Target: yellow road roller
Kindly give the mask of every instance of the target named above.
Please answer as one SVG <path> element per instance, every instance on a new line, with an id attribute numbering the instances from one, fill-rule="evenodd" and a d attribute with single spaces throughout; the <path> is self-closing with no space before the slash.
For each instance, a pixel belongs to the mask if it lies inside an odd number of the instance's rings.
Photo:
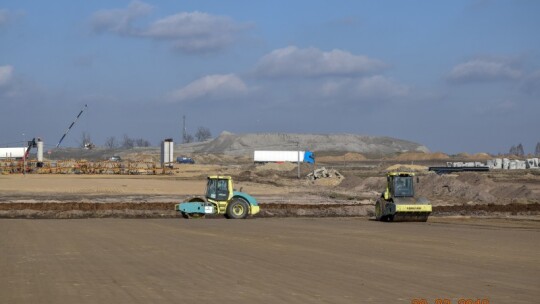
<path id="1" fill-rule="evenodd" d="M 390 222 L 394 221 L 407 222 L 426 222 L 432 211 L 432 206 L 428 200 L 424 198 L 416 198 L 414 188 L 414 173 L 406 172 L 389 172 L 387 175 L 387 185 L 385 190 L 378 199 L 375 206 L 375 212 L 376 220 Z"/>
<path id="2" fill-rule="evenodd" d="M 260 209 L 256 199 L 250 195 L 233 189 L 233 179 L 229 176 L 207 176 L 207 188 L 205 197 L 196 197 L 192 198 L 186 202 L 182 202 L 175 205 L 175 210 L 181 213 L 184 218 L 202 218 L 209 214 L 217 215 L 221 214 L 230 219 L 243 219 L 250 215 L 254 215 L 259 213 Z"/>

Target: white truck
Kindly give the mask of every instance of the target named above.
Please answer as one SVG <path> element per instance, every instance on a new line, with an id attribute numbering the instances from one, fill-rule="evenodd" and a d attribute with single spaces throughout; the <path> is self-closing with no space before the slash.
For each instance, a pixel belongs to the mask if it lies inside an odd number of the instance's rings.
<path id="1" fill-rule="evenodd" d="M 257 163 L 280 162 L 304 162 L 314 164 L 315 158 L 313 152 L 309 151 L 254 151 L 254 162 Z"/>
<path id="2" fill-rule="evenodd" d="M 26 148 L 22 147 L 14 147 L 12 148 L 0 148 L 0 158 L 4 158 L 21 159 L 25 156 Z"/>

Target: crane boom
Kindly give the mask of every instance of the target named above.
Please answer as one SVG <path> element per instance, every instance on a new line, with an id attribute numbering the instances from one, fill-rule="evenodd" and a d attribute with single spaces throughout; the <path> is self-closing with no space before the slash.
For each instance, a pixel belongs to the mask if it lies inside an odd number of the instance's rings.
<path id="1" fill-rule="evenodd" d="M 61 138 L 56 146 L 57 149 L 61 143 L 69 132 L 70 130 L 74 125 L 79 118 L 87 107 L 87 105 L 86 103 L 75 119 L 68 128 L 64 134 Z"/>

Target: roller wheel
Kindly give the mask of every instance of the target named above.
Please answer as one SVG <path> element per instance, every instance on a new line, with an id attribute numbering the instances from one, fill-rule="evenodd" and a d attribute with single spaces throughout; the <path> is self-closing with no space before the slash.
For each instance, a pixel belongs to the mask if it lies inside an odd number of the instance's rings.
<path id="1" fill-rule="evenodd" d="M 377 221 L 381 221 L 383 217 L 382 216 L 382 209 L 381 204 L 379 200 L 377 200 L 375 207 L 375 216 Z"/>
<path id="2" fill-rule="evenodd" d="M 190 213 L 182 212 L 182 216 L 187 219 L 201 219 L 205 217 L 205 214 L 203 213 Z"/>
<path id="3" fill-rule="evenodd" d="M 249 213 L 249 206 L 247 202 L 243 199 L 241 198 L 233 198 L 233 200 L 228 204 L 226 212 L 227 218 L 232 219 L 243 219 L 247 217 Z"/>

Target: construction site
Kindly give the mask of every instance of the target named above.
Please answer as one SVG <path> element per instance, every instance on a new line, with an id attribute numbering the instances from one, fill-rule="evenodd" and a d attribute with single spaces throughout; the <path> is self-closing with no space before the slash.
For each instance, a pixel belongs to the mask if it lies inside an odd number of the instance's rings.
<path id="1" fill-rule="evenodd" d="M 390 303 L 531 303 L 538 297 L 540 210 L 540 169 L 533 166 L 508 170 L 494 165 L 496 157 L 486 154 L 449 156 L 443 153 L 432 153 L 422 145 L 397 139 L 351 135 L 267 134 L 234 134 L 225 132 L 214 139 L 199 143 L 176 144 L 170 139 L 163 140 L 160 147 L 121 149 L 91 148 L 60 148 L 44 155 L 39 140 L 29 143 L 22 158 L 8 155 L 0 160 L 0 242 L 3 248 L 0 271 L 14 274 L 1 277 L 2 297 L 7 303 L 39 302 L 44 298 L 53 303 L 115 303 L 129 301 L 134 303 L 194 301 L 237 303 L 263 302 Z M 211 184 L 229 183 L 225 198 L 221 200 Z M 398 182 L 410 181 L 409 194 L 399 193 Z M 388 290 L 387 283 L 397 287 Z M 205 292 L 192 292 L 203 287 Z"/>

